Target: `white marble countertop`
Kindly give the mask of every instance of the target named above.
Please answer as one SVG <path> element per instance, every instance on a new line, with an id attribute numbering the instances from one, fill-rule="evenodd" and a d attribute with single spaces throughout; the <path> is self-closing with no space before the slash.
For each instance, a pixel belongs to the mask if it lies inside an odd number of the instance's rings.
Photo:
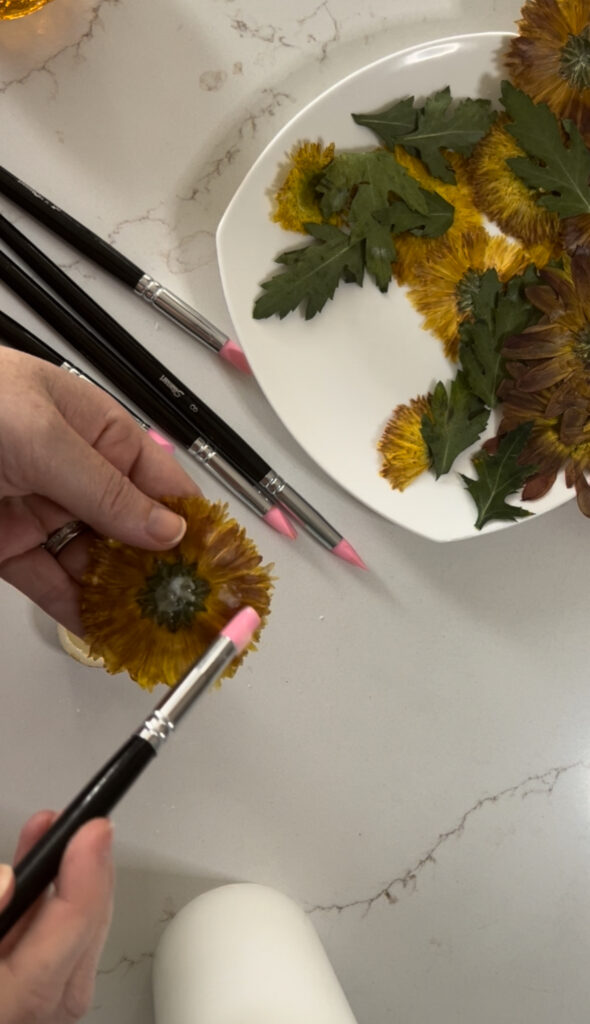
<path id="1" fill-rule="evenodd" d="M 257 446 L 354 543 L 372 571 L 364 575 L 325 553 L 305 535 L 290 545 L 231 499 L 229 504 L 279 575 L 272 614 L 259 652 L 249 658 L 236 679 L 211 695 L 115 813 L 118 887 L 115 919 L 100 968 L 91 1024 L 150 1024 L 150 960 L 164 924 L 188 899 L 223 881 L 250 880 L 276 887 L 302 903 L 318 930 L 360 1023 L 582 1024 L 588 1017 L 587 978 L 590 943 L 590 702 L 587 667 L 587 568 L 584 555 L 590 528 L 573 503 L 520 527 L 445 546 L 421 539 L 377 517 L 346 494 L 316 467 L 284 429 L 253 380 L 236 374 L 53 238 L 50 250 L 94 295 Z M 366 0 L 303 0 L 298 4 L 260 0 L 55 0 L 41 13 L 0 27 L 0 127 L 5 165 L 84 220 L 230 333 L 216 260 L 214 232 L 230 197 L 264 145 L 307 101 L 350 71 L 406 45 L 470 30 L 512 30 L 519 11 L 518 0 Z M 37 807 L 61 806 L 141 720 L 154 701 L 128 680 L 79 666 L 58 648 L 54 625 L 17 594 L 1 585 L 2 713 L 0 717 L 0 858 L 8 858 L 19 824 Z M 0 306 L 60 345 L 2 289 Z M 227 497 L 209 478 L 198 477 L 210 498 Z"/>

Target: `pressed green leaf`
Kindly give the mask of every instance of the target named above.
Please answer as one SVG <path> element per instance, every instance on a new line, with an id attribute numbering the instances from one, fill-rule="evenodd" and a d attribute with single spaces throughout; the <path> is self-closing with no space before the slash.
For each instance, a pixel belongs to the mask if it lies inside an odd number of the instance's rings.
<path id="1" fill-rule="evenodd" d="M 568 137 L 568 144 L 564 141 L 559 121 L 545 103 L 535 104 L 529 96 L 505 80 L 502 84 L 502 101 L 512 121 L 505 126 L 527 155 L 508 159 L 507 163 L 526 185 L 539 192 L 538 203 L 563 218 L 590 212 L 590 154 L 576 126 L 570 120 L 562 122 Z"/>
<path id="2" fill-rule="evenodd" d="M 438 382 L 433 392 L 431 402 L 431 415 L 422 417 L 421 430 L 422 436 L 431 456 L 433 469 L 437 478 L 449 471 L 456 457 L 477 440 L 485 427 L 489 416 L 489 411 L 481 400 L 470 391 L 464 372 L 459 371 L 448 389 L 443 382 Z"/>
<path id="3" fill-rule="evenodd" d="M 408 99 L 381 112 L 353 115 L 355 121 L 372 129 L 390 149 L 399 144 L 413 152 L 417 152 L 432 175 L 446 182 L 455 182 L 454 173 L 442 154 L 441 149 L 447 149 L 469 156 L 476 143 L 485 135 L 496 115 L 489 100 L 467 98 L 454 104 L 448 87 L 432 95 L 426 100 L 424 106 L 415 110 L 415 120 L 412 124 Z"/>
<path id="4" fill-rule="evenodd" d="M 306 230 L 315 238 L 314 242 L 303 247 L 283 253 L 276 259 L 287 268 L 261 284 L 262 293 L 255 302 L 253 313 L 254 319 L 262 319 L 275 315 L 282 318 L 303 304 L 305 319 L 310 319 L 323 308 L 327 301 L 332 298 L 341 279 L 362 284 L 364 267 L 363 243 L 353 242 L 349 236 L 333 225 L 306 225 Z"/>
<path id="5" fill-rule="evenodd" d="M 374 215 L 379 222 L 388 225 L 395 235 L 409 230 L 414 235 L 424 237 L 438 237 L 447 231 L 452 225 L 454 218 L 454 208 L 441 196 L 434 192 L 423 190 L 427 211 L 422 213 L 412 210 L 404 203 L 400 201 L 395 201 L 385 209 L 376 211 Z"/>
<path id="6" fill-rule="evenodd" d="M 539 313 L 526 298 L 525 287 L 538 282 L 536 271 L 531 267 L 522 275 L 513 277 L 506 286 L 502 285 L 495 270 L 490 268 L 481 278 L 479 290 L 473 301 L 473 319 L 461 325 L 459 332 L 460 340 L 459 356 L 470 390 L 492 408 L 497 404 L 497 389 L 504 375 L 503 345 L 508 337 L 520 333 L 539 319 Z"/>
<path id="7" fill-rule="evenodd" d="M 423 213 L 427 212 L 426 201 L 423 196 L 424 191 L 405 169 L 395 159 L 391 153 L 382 149 L 369 151 L 337 154 L 319 180 L 317 190 L 322 196 L 320 205 L 323 214 L 327 219 L 334 214 L 346 210 L 354 192 L 362 186 L 370 193 L 373 209 L 376 210 L 387 205 L 391 197 L 395 196 L 405 201 L 411 208 Z"/>
<path id="8" fill-rule="evenodd" d="M 529 510 L 507 503 L 505 499 L 510 495 L 518 491 L 536 470 L 535 466 L 524 466 L 520 464 L 519 459 L 529 436 L 532 424 L 524 423 L 505 435 L 500 442 L 496 452 L 492 455 L 483 450 L 473 457 L 472 462 L 477 475 L 476 479 L 460 474 L 477 507 L 478 513 L 475 525 L 480 531 L 486 523 L 492 520 L 516 521 L 532 514 Z"/>

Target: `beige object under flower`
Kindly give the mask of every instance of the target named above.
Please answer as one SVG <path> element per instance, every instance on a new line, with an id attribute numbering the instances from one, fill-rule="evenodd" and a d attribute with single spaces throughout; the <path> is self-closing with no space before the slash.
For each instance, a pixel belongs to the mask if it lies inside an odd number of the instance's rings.
<path id="1" fill-rule="evenodd" d="M 89 667 L 104 668 L 104 659 L 101 657 L 93 657 L 90 653 L 89 645 L 83 640 L 75 635 L 60 624 L 57 625 L 57 635 L 60 643 L 64 651 L 73 658 L 79 662 Z"/>

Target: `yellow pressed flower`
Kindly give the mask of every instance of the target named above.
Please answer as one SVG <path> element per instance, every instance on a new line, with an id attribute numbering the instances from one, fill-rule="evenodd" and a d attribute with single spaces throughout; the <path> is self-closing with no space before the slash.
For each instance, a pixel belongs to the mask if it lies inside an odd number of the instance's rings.
<path id="1" fill-rule="evenodd" d="M 292 166 L 284 182 L 275 194 L 276 208 L 271 218 L 286 230 L 305 232 L 304 223 L 320 223 L 324 220 L 315 188 L 321 174 L 333 159 L 335 147 L 333 143 L 325 148 L 319 143 L 306 142 L 291 151 L 290 158 Z"/>
<path id="2" fill-rule="evenodd" d="M 272 566 L 261 566 L 261 557 L 242 527 L 227 515 L 227 506 L 221 503 L 212 504 L 202 497 L 162 498 L 162 503 L 186 519 L 187 530 L 181 542 L 171 551 L 155 552 L 132 547 L 113 540 L 100 539 L 91 547 L 89 567 L 83 583 L 81 608 L 85 637 L 91 655 L 103 657 L 107 671 L 114 673 L 126 670 L 133 679 L 150 691 L 158 682 L 172 686 L 204 652 L 220 631 L 240 608 L 250 604 L 263 620 L 248 649 L 253 649 L 269 612 L 272 579 L 269 573 Z M 243 659 L 242 653 L 223 674 L 232 676 Z"/>
<path id="3" fill-rule="evenodd" d="M 452 167 L 455 174 L 456 183 L 446 183 L 432 176 L 420 159 L 410 154 L 401 146 L 396 146 L 394 150 L 395 158 L 424 189 L 438 194 L 454 208 L 453 224 L 445 236 L 451 233 L 461 234 L 482 224 L 482 217 L 475 205 L 470 182 L 467 171 L 467 161 L 461 155 L 446 150 L 443 155 Z M 409 232 L 400 235 L 395 237 L 396 259 L 393 265 L 393 272 L 399 284 L 412 283 L 415 263 L 428 258 L 428 253 L 438 239 L 416 236 Z"/>
<path id="4" fill-rule="evenodd" d="M 455 362 L 458 358 L 459 344 L 458 330 L 461 323 L 470 317 L 473 307 L 473 300 L 484 272 L 493 267 L 503 282 L 524 271 L 531 262 L 530 255 L 518 245 L 501 236 L 491 236 L 481 227 L 460 235 L 447 234 L 429 249 L 428 259 L 417 264 L 414 270 L 414 281 L 407 294 L 415 307 L 424 317 L 423 326 L 442 339 L 446 356 Z"/>
<path id="5" fill-rule="evenodd" d="M 505 128 L 508 118 L 501 115 L 476 146 L 468 162 L 468 171 L 473 191 L 474 200 L 480 210 L 506 234 L 513 236 L 527 247 L 535 246 L 536 266 L 542 266 L 559 254 L 559 219 L 557 214 L 538 205 L 535 193 L 524 184 L 511 169 L 506 161 L 510 158 L 524 155 L 517 142 Z"/>
<path id="6" fill-rule="evenodd" d="M 510 41 L 505 61 L 512 82 L 530 96 L 534 102 L 545 102 L 558 117 L 572 119 L 577 125 L 588 143 L 590 143 L 590 12 L 588 0 L 526 0 L 521 11 L 521 18 L 518 24 L 519 35 Z"/>
<path id="7" fill-rule="evenodd" d="M 401 404 L 396 407 L 384 430 L 377 447 L 382 456 L 382 466 L 379 474 L 387 479 L 393 489 L 403 490 L 432 463 L 421 432 L 422 417 L 431 413 L 431 395 L 427 394 L 410 400 L 409 404 Z"/>

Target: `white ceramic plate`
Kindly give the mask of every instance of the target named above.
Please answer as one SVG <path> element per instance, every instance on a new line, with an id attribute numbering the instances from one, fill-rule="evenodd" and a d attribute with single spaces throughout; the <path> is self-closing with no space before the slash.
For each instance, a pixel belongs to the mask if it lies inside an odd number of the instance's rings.
<path id="1" fill-rule="evenodd" d="M 289 233 L 270 220 L 272 190 L 292 148 L 303 140 L 335 142 L 337 149 L 363 149 L 377 144 L 376 136 L 354 123 L 350 113 L 372 111 L 408 94 L 421 98 L 448 85 L 454 97 L 482 97 L 497 100 L 502 74 L 500 56 L 511 34 L 485 33 L 438 40 L 391 55 L 356 72 L 325 92 L 292 119 L 261 154 L 234 196 L 217 230 L 217 248 L 224 290 L 237 335 L 265 395 L 290 432 L 314 460 L 346 490 L 385 518 L 433 540 L 447 541 L 476 536 L 511 524 L 489 523 L 481 533 L 474 528 L 476 509 L 457 472 L 473 475 L 470 456 L 482 443 L 463 453 L 447 476 L 436 481 L 430 473 L 424 474 L 400 494 L 379 475 L 380 460 L 375 446 L 394 406 L 428 390 L 434 381 L 452 379 L 456 369 L 445 360 L 440 342 L 421 328 L 421 320 L 403 291 L 393 283 L 384 297 L 367 277 L 363 287 L 341 285 L 323 311 L 307 323 L 298 311 L 283 319 L 257 321 L 252 318 L 253 303 L 260 292 L 260 282 L 279 269 L 273 260 L 282 250 L 305 243 L 302 235 Z M 559 479 L 547 496 L 526 506 L 537 515 L 566 502 L 573 495 Z"/>

